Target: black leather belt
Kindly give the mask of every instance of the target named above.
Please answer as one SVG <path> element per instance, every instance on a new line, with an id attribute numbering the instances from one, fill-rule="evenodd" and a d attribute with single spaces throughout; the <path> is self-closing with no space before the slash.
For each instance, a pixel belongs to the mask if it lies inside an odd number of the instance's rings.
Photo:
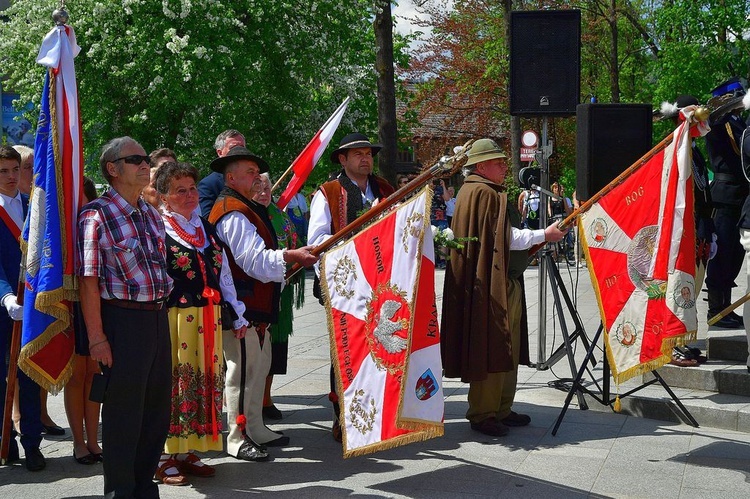
<path id="1" fill-rule="evenodd" d="M 714 173 L 714 179 L 726 182 L 734 182 L 739 183 L 740 181 L 735 175 L 723 173 Z M 743 181 L 744 183 L 744 178 Z"/>
<path id="2" fill-rule="evenodd" d="M 113 299 L 104 300 L 105 303 L 120 308 L 136 310 L 159 311 L 166 305 L 164 300 L 159 301 L 143 302 L 127 300 Z"/>

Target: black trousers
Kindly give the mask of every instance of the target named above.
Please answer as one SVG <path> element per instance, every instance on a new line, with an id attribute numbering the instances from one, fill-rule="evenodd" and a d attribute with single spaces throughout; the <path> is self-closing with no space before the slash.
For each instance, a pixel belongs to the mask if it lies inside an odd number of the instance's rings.
<path id="1" fill-rule="evenodd" d="M 740 243 L 738 223 L 741 215 L 741 206 L 719 205 L 715 210 L 714 221 L 717 238 L 717 255 L 708 262 L 707 271 L 705 282 L 709 292 L 721 297 L 721 308 L 709 311 L 716 314 L 731 303 L 731 289 L 736 286 L 735 280 L 739 273 L 744 259 L 744 249 Z"/>
<path id="2" fill-rule="evenodd" d="M 104 492 L 106 498 L 159 498 L 158 486 L 153 479 L 167 436 L 170 418 L 171 390 L 171 352 L 169 328 L 166 308 L 156 311 L 134 310 L 115 307 L 102 300 L 102 318 L 104 331 L 109 341 L 113 356 L 113 364 L 109 372 L 109 380 L 102 409 L 102 443 L 104 455 Z"/>
<path id="3" fill-rule="evenodd" d="M 41 405 L 39 395 L 40 389 L 39 385 L 26 375 L 22 370 L 17 368 L 17 372 L 19 388 L 19 401 L 21 417 L 20 424 L 21 435 L 20 440 L 27 454 L 31 449 L 40 449 L 42 426 L 40 418 Z M 6 392 L 8 367 L 6 362 L 10 347 L 11 336 L 14 323 L 3 310 L 0 319 L 0 392 L 4 399 Z M 17 445 L 14 438 L 12 438 L 9 449 Z M 0 416 L 4 409 L 0 408 Z"/>

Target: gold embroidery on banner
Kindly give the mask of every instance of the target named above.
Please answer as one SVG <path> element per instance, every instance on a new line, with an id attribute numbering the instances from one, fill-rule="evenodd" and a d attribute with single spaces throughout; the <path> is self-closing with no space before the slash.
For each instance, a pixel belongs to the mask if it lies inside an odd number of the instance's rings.
<path id="1" fill-rule="evenodd" d="M 363 389 L 355 390 L 355 393 L 349 406 L 349 419 L 352 426 L 363 435 L 367 434 L 373 430 L 375 419 L 378 411 L 374 399 L 371 397 L 369 404 L 369 412 L 360 399 L 365 393 Z"/>
<path id="2" fill-rule="evenodd" d="M 625 201 L 627 206 L 629 206 L 633 203 L 640 198 L 644 196 L 645 190 L 643 186 L 639 186 L 638 188 L 633 190 L 632 192 L 625 196 Z"/>
<path id="3" fill-rule="evenodd" d="M 333 272 L 333 279 L 336 291 L 343 297 L 347 299 L 351 299 L 355 295 L 355 291 L 350 287 L 347 286 L 350 275 L 353 281 L 357 281 L 356 266 L 350 257 L 344 255 L 337 263 Z"/>
<path id="4" fill-rule="evenodd" d="M 612 287 L 617 283 L 619 276 L 618 274 L 614 274 L 613 276 L 605 278 L 604 282 L 606 286 L 608 289 Z"/>
<path id="5" fill-rule="evenodd" d="M 419 212 L 415 212 L 406 219 L 406 222 L 402 232 L 402 243 L 405 254 L 409 249 L 408 244 L 408 240 L 410 239 L 418 238 L 423 227 L 424 219 L 425 218 L 423 214 Z"/>

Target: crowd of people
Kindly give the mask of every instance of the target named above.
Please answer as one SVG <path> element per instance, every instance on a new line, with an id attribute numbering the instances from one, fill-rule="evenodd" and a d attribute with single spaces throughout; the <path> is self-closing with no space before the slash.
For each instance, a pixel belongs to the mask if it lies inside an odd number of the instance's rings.
<path id="1" fill-rule="evenodd" d="M 164 148 L 149 153 L 132 137 L 115 138 L 102 147 L 98 168 L 109 186 L 99 197 L 91 180 L 85 180 L 85 203 L 78 217 L 77 264 L 81 300 L 72 311 L 76 350 L 73 375 L 65 390 L 65 406 L 73 442 L 72 457 L 81 465 L 103 464 L 106 497 L 158 497 L 157 481 L 167 485 L 188 485 L 190 476 L 212 477 L 217 470 L 202 461 L 198 453 L 221 450 L 247 462 L 268 460 L 271 447 L 289 445 L 290 437 L 267 427 L 265 421 L 283 419 L 271 393 L 274 376 L 286 374 L 293 310 L 304 301 L 304 272 L 287 279 L 289 266 L 315 267 L 316 285 L 319 277 L 318 257 L 312 250 L 397 189 L 373 172 L 374 158 L 382 148 L 358 132 L 344 136 L 329 158 L 338 170 L 314 192 L 310 204 L 301 193 L 283 210 L 274 204 L 268 162 L 249 150 L 241 132 L 230 129 L 218 135 L 210 174 L 201 180 L 197 168 L 178 160 L 175 152 Z M 445 276 L 441 322 L 441 351 L 445 376 L 469 383 L 467 420 L 474 431 L 495 437 L 506 435 L 511 427 L 529 425 L 531 416 L 513 411 L 519 365 L 530 363 L 523 274 L 530 261 L 530 247 L 562 240 L 568 233 L 556 225 L 573 210 L 560 184 L 551 186 L 556 196 L 546 207 L 552 224 L 540 229 L 537 191 L 527 191 L 517 200 L 509 199 L 504 185 L 509 159 L 493 139 L 479 139 L 470 148 L 460 191 L 440 180 L 435 186 L 430 220 L 439 229 L 450 227 L 456 237 L 469 242 L 463 248 L 450 250 Z M 698 267 L 708 268 L 709 317 L 725 306 L 742 260 L 734 246 L 743 244 L 750 264 L 750 199 L 747 192 L 750 143 L 735 100 L 722 115 L 716 115 L 706 144 L 715 179 L 709 190 L 706 163 L 694 149 Z M 0 155 L 0 299 L 0 355 L 5 355 L 13 322 L 23 319 L 16 292 L 21 254 L 18 236 L 28 210 L 29 152 L 1 146 Z M 43 433 L 65 432 L 46 415 L 46 393 L 19 369 L 18 406 L 8 460 L 19 459 L 16 432 L 24 449 L 27 469 L 37 472 L 46 466 L 39 447 Z M 329 398 L 333 407 L 332 436 L 340 442 L 343 431 L 333 365 Z M 731 314 L 719 327 L 741 327 L 742 317 Z M 715 240 L 726 258 L 718 262 L 708 254 Z M 96 373 L 107 385 L 99 394 L 92 389 Z M 738 95 L 731 81 L 714 93 Z M 697 104 L 697 99 L 680 96 L 676 108 Z M 5 385 L 5 362 L 0 362 L 0 390 Z M 396 188 L 404 187 L 411 179 L 398 177 Z M 101 447 L 97 435 L 101 407 Z M 317 299 L 321 298 L 319 285 L 313 287 Z"/>

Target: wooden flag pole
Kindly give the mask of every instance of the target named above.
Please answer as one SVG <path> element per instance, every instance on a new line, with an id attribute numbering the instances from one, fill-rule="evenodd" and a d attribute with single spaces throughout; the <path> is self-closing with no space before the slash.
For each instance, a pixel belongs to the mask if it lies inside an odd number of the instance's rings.
<path id="1" fill-rule="evenodd" d="M 360 230 L 365 225 L 409 195 L 428 182 L 435 176 L 458 170 L 465 162 L 469 148 L 474 141 L 470 140 L 464 144 L 458 152 L 452 156 L 442 158 L 430 168 L 424 171 L 410 182 L 396 191 L 384 200 L 378 203 L 362 215 L 341 229 L 331 237 L 313 249 L 310 254 L 318 256 L 345 238 Z M 285 274 L 287 280 L 303 268 L 300 264 L 296 264 Z"/>
<path id="2" fill-rule="evenodd" d="M 5 465 L 8 459 L 11 428 L 12 423 L 11 418 L 13 402 L 17 379 L 18 360 L 20 353 L 21 333 L 22 321 L 13 321 L 13 326 L 10 347 L 7 377 L 7 383 L 4 403 L 0 451 L 0 464 Z M 23 306 L 24 283 L 22 278 L 18 285 L 16 297 L 18 305 Z M 21 277 L 23 277 L 25 270 L 22 265 L 21 272 Z"/>
<path id="3" fill-rule="evenodd" d="M 725 317 L 734 310 L 748 301 L 750 301 L 750 293 L 746 294 L 738 300 L 731 304 L 723 310 L 714 316 L 710 318 L 707 322 L 708 325 L 711 326 L 715 324 Z"/>

